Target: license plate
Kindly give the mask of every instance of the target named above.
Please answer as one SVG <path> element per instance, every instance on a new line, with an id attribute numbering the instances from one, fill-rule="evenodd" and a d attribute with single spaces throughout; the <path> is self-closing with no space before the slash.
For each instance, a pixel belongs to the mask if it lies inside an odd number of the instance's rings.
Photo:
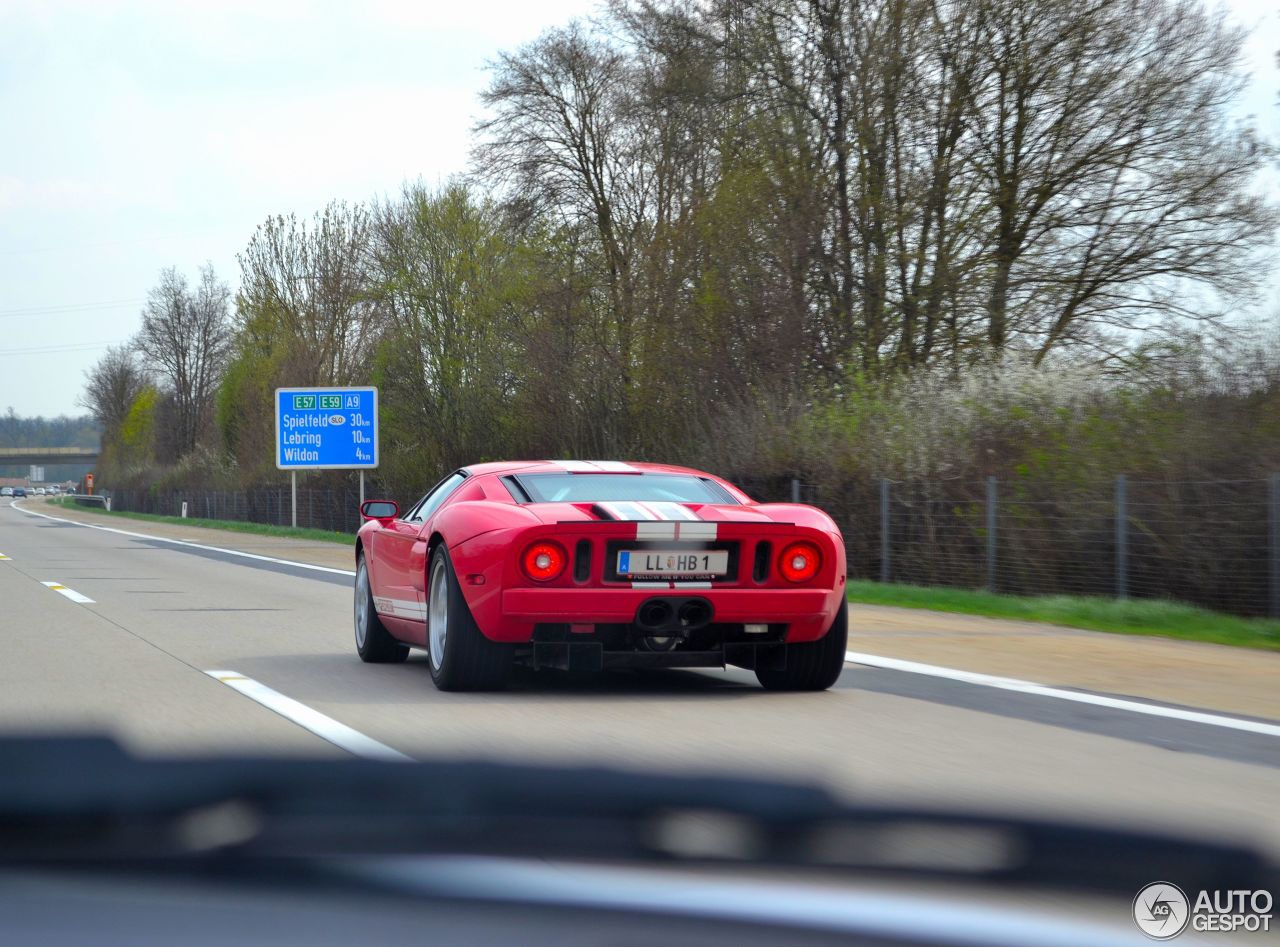
<path id="1" fill-rule="evenodd" d="M 617 572 L 619 576 L 637 577 L 643 576 L 680 577 L 700 576 L 717 577 L 726 575 L 728 570 L 728 550 L 693 551 L 689 550 L 622 550 L 617 553 Z"/>

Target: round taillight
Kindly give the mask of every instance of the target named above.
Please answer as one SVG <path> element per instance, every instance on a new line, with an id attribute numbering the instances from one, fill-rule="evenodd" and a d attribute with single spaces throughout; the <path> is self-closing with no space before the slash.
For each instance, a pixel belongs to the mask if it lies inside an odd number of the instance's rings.
<path id="1" fill-rule="evenodd" d="M 816 575 L 821 566 L 821 553 L 813 543 L 803 541 L 790 544 L 784 548 L 778 560 L 779 570 L 784 578 L 792 582 L 802 582 L 810 580 Z"/>
<path id="2" fill-rule="evenodd" d="M 528 547 L 522 557 L 522 563 L 525 573 L 535 581 L 549 581 L 559 576 L 565 569 L 567 562 L 567 553 L 558 543 L 547 541 L 539 541 Z"/>

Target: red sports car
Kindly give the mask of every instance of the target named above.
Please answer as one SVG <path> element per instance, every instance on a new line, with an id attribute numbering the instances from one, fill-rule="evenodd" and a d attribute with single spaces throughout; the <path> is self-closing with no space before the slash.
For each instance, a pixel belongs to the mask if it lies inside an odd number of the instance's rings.
<path id="1" fill-rule="evenodd" d="M 688 468 L 644 463 L 557 461 L 484 463 L 457 470 L 403 514 L 393 501 L 367 501 L 356 541 L 355 635 L 358 654 L 366 662 L 402 662 L 411 646 L 426 649 L 435 686 L 447 691 L 501 688 L 514 664 L 571 669 L 737 666 L 752 669 L 765 689 L 823 690 L 835 683 L 844 665 L 847 635 L 845 552 L 840 530 L 822 510 L 801 504 L 758 504 L 724 479 Z"/>

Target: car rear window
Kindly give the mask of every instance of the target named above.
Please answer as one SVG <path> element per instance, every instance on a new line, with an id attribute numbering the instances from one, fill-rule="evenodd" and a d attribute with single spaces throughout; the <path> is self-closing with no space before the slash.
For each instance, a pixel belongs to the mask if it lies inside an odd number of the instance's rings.
<path id="1" fill-rule="evenodd" d="M 712 481 L 691 475 L 667 474 L 618 474 L 546 473 L 521 475 L 512 478 L 532 502 L 659 501 L 696 503 L 738 503 L 729 493 Z M 514 491 L 517 499 L 524 499 Z"/>

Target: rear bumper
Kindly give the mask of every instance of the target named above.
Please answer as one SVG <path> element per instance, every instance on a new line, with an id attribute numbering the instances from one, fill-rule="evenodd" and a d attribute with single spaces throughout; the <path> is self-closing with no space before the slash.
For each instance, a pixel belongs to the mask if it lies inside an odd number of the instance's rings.
<path id="1" fill-rule="evenodd" d="M 786 649 L 777 642 L 756 644 L 744 642 L 726 643 L 712 650 L 677 650 L 659 653 L 643 651 L 611 651 L 594 642 L 559 642 L 555 643 L 534 643 L 524 659 L 525 663 L 534 668 L 558 668 L 564 670 L 590 672 L 613 669 L 704 668 L 721 668 L 731 665 L 751 669 L 766 667 L 782 669 L 786 664 Z"/>
<path id="2" fill-rule="evenodd" d="M 821 589 L 697 588 L 562 588 L 519 588 L 503 590 L 501 598 L 502 623 L 504 630 L 500 640 L 528 640 L 534 625 L 542 623 L 630 624 L 642 602 L 657 596 L 674 600 L 684 596 L 702 598 L 711 604 L 715 623 L 764 623 L 789 625 L 787 640 L 806 641 L 821 637 L 831 623 L 841 599 L 842 590 Z"/>
<path id="3" fill-rule="evenodd" d="M 669 598 L 687 596 L 704 598 L 713 605 L 716 622 L 793 622 L 827 614 L 832 591 L 820 589 L 702 589 L 692 587 L 674 588 L 569 589 L 557 588 L 524 588 L 503 590 L 502 609 L 508 617 L 536 622 L 631 622 L 641 603 L 657 595 Z"/>

